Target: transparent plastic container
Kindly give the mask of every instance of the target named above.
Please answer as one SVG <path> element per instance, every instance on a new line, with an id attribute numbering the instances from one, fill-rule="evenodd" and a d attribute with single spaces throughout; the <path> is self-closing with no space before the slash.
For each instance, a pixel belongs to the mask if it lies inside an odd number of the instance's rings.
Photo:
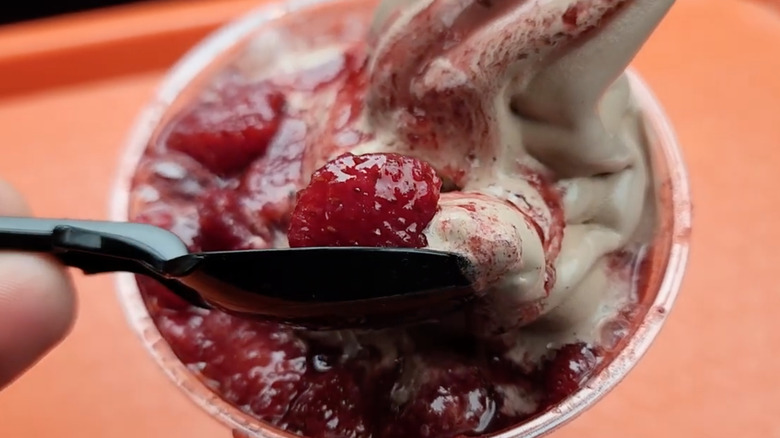
<path id="1" fill-rule="evenodd" d="M 687 174 L 676 137 L 664 111 L 648 87 L 635 72 L 628 73 L 634 96 L 642 111 L 649 139 L 659 216 L 659 223 L 646 299 L 643 308 L 647 309 L 638 327 L 620 352 L 582 388 L 554 408 L 510 430 L 492 435 L 497 438 L 535 438 L 547 434 L 589 408 L 619 383 L 641 358 L 656 337 L 671 311 L 684 275 L 688 255 L 691 220 L 691 207 Z M 157 128 L 173 113 L 177 103 L 185 100 L 189 89 L 223 58 L 241 47 L 263 23 L 294 11 L 313 6 L 342 5 L 348 1 L 304 0 L 267 5 L 220 29 L 190 51 L 166 76 L 153 101 L 142 112 L 128 140 L 112 193 L 110 217 L 114 220 L 127 220 L 130 213 L 130 181 L 145 148 Z M 175 384 L 194 402 L 233 431 L 236 436 L 252 438 L 292 438 L 297 436 L 279 430 L 251 417 L 223 400 L 199 380 L 174 354 L 155 326 L 143 302 L 134 275 L 120 274 L 117 279 L 118 295 L 130 324 L 154 359 Z"/>

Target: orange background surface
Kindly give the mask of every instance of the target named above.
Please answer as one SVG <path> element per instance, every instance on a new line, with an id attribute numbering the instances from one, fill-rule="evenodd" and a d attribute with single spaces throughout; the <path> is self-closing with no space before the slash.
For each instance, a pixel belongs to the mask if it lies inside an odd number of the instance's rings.
<path id="1" fill-rule="evenodd" d="M 678 131 L 690 169 L 695 206 L 691 264 L 679 300 L 656 344 L 627 379 L 598 405 L 555 434 L 554 438 L 659 437 L 780 437 L 780 421 L 773 419 L 780 409 L 780 186 L 780 7 L 771 0 L 752 2 L 734 0 L 678 0 L 676 7 L 639 56 L 635 64 L 663 102 Z M 164 70 L 185 50 L 213 27 L 257 5 L 261 1 L 229 0 L 216 1 L 192 0 L 123 8 L 37 23 L 0 28 L 0 174 L 25 192 L 38 215 L 81 218 L 106 218 L 110 184 L 121 145 L 138 111 L 150 97 Z M 70 338 L 28 374 L 0 394 L 0 437 L 180 437 L 185 438 L 228 437 L 230 433 L 193 406 L 161 373 L 125 323 L 110 276 L 87 278 L 75 273 L 80 299 L 80 317 Z"/>

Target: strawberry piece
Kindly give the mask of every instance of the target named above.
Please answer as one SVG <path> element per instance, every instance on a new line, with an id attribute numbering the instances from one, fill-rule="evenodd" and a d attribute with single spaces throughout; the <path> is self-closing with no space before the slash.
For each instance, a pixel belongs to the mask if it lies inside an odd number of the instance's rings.
<path id="1" fill-rule="evenodd" d="M 163 138 L 168 149 L 179 151 L 189 155 L 216 174 L 227 175 L 240 171 L 256 158 L 262 155 L 276 132 L 281 121 L 285 99 L 283 93 L 264 84 L 244 84 L 234 80 L 226 83 L 216 91 L 216 96 L 201 99 L 187 109 L 169 125 L 167 133 Z"/>
<path id="2" fill-rule="evenodd" d="M 227 189 L 218 189 L 207 193 L 198 205 L 200 233 L 195 239 L 196 244 L 204 251 L 259 249 L 269 247 L 269 242 L 271 238 L 270 232 L 262 222 L 254 222 L 248 215 L 240 197 L 236 191 Z"/>
<path id="3" fill-rule="evenodd" d="M 365 413 L 363 409 L 364 403 L 360 388 L 353 378 L 353 372 L 346 368 L 335 368 L 322 372 L 313 372 L 306 376 L 305 388 L 291 406 L 283 421 L 286 429 L 307 437 L 316 438 L 352 438 L 371 437 L 371 432 L 364 423 Z"/>
<path id="4" fill-rule="evenodd" d="M 164 338 L 178 358 L 186 365 L 195 364 L 203 360 L 204 352 L 209 346 L 211 341 L 207 339 L 201 327 L 204 317 L 196 311 L 184 310 L 185 311 L 169 310 L 163 310 L 153 316 L 157 327 L 162 337 Z"/>
<path id="5" fill-rule="evenodd" d="M 292 215 L 288 233 L 290 247 L 333 246 L 417 247 L 425 247 L 428 241 L 422 232 L 436 214 L 441 182 L 433 168 L 427 163 L 410 157 L 388 153 L 369 154 L 357 156 L 346 152 L 313 173 L 310 184 L 298 194 L 297 203 Z"/>
<path id="6" fill-rule="evenodd" d="M 275 423 L 282 419 L 299 392 L 300 380 L 307 370 L 306 357 L 307 349 L 305 343 L 295 336 L 292 331 L 276 324 L 245 320 L 217 311 L 200 310 L 177 312 L 167 311 L 156 316 L 156 326 L 182 362 L 199 371 L 227 401 L 252 412 L 263 420 Z"/>
<path id="7" fill-rule="evenodd" d="M 305 343 L 295 336 L 293 332 L 276 324 L 263 322 L 247 321 L 218 312 L 212 312 L 204 322 L 205 337 L 213 342 L 210 350 L 204 350 L 204 360 L 206 364 L 202 372 L 205 376 L 218 381 L 220 385 L 220 392 L 226 399 L 239 406 L 247 407 L 256 415 L 268 422 L 276 423 L 282 419 L 292 402 L 299 394 L 300 381 L 307 368 Z"/>
<path id="8" fill-rule="evenodd" d="M 426 437 L 437 438 L 449 438 L 464 435 L 483 434 L 490 425 L 496 412 L 496 404 L 491 386 L 477 366 L 460 364 L 453 361 L 447 363 L 428 363 L 416 380 L 421 384 L 402 408 L 397 418 L 388 420 L 381 436 L 386 438 Z"/>
<path id="9" fill-rule="evenodd" d="M 292 209 L 296 193 L 303 185 L 303 165 L 306 142 L 307 126 L 303 121 L 293 118 L 288 118 L 281 125 L 277 135 L 269 147 L 265 155 L 251 164 L 242 178 L 239 189 L 246 195 L 247 202 L 252 214 L 256 216 L 256 221 L 267 221 L 271 223 L 278 223 L 284 221 Z"/>
<path id="10" fill-rule="evenodd" d="M 201 164 L 191 157 L 182 153 L 173 151 L 144 156 L 134 173 L 133 184 L 137 197 L 164 199 L 169 202 L 177 200 L 188 201 L 194 200 L 205 191 L 216 186 L 218 179 Z"/>
<path id="11" fill-rule="evenodd" d="M 583 12 L 582 10 L 584 6 L 579 4 L 573 4 L 566 10 L 562 16 L 562 21 L 568 26 L 577 28 L 576 27 L 578 23 L 579 15 Z"/>
<path id="12" fill-rule="evenodd" d="M 579 389 L 589 378 L 600 361 L 599 352 L 585 343 L 566 344 L 556 351 L 555 355 L 545 363 L 542 373 L 547 402 L 551 404 L 561 401 Z"/>

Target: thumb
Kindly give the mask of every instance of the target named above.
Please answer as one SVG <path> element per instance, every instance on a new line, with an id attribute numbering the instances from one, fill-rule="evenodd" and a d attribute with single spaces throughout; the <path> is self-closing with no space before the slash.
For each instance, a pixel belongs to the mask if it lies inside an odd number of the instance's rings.
<path id="1" fill-rule="evenodd" d="M 64 269 L 52 259 L 46 256 L 9 252 L 0 252 L 0 388 L 5 387 L 37 361 L 64 338 L 71 328 L 75 312 L 75 302 L 72 284 Z M 0 181 L 0 216 L 29 216 L 29 210 L 21 196 L 6 183 Z"/>

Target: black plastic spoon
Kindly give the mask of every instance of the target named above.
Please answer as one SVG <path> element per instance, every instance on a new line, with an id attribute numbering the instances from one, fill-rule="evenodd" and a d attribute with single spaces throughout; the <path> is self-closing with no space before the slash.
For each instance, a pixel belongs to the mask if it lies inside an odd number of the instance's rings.
<path id="1" fill-rule="evenodd" d="M 468 260 L 457 254 L 427 250 L 388 248 L 346 247 L 304 248 L 190 253 L 182 241 L 171 232 L 151 225 L 119 222 L 0 217 L 0 250 L 16 250 L 52 254 L 69 266 L 79 268 L 87 274 L 114 272 L 128 272 L 145 275 L 158 281 L 182 298 L 197 306 L 212 307 L 243 316 L 270 319 L 315 329 L 377 327 L 425 321 L 457 309 L 475 296 L 473 267 Z"/>

